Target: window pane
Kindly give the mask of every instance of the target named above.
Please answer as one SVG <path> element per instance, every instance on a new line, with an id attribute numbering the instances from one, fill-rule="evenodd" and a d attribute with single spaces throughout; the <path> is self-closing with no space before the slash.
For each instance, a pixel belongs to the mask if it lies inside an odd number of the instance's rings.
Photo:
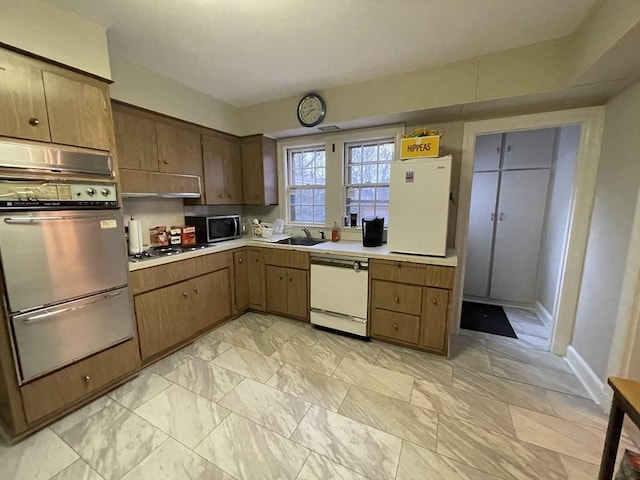
<path id="1" fill-rule="evenodd" d="M 384 161 L 389 162 L 393 160 L 394 150 L 394 143 L 386 143 L 379 146 L 379 150 L 378 154 L 379 158 L 379 161 Z"/>
<path id="2" fill-rule="evenodd" d="M 374 217 L 375 215 L 375 207 L 372 205 L 362 205 L 360 209 L 360 219 L 365 218 Z"/>
<path id="3" fill-rule="evenodd" d="M 388 224 L 388 207 L 386 206 L 382 206 L 378 205 L 376 208 L 376 216 L 386 219 L 384 223 L 386 227 Z"/>
<path id="4" fill-rule="evenodd" d="M 350 161 L 354 163 L 358 163 L 362 161 L 362 150 L 360 146 L 356 146 L 358 147 L 349 147 L 349 157 Z"/>
<path id="5" fill-rule="evenodd" d="M 315 182 L 315 171 L 312 169 L 304 169 L 303 172 L 303 184 L 307 185 L 314 184 Z"/>
<path id="6" fill-rule="evenodd" d="M 325 168 L 317 168 L 316 171 L 316 179 L 315 184 L 320 185 L 324 185 L 326 181 L 326 173 Z"/>
<path id="7" fill-rule="evenodd" d="M 379 201 L 388 202 L 389 200 L 389 188 L 387 187 L 378 187 L 376 190 L 376 200 Z"/>
<path id="8" fill-rule="evenodd" d="M 369 164 L 364 166 L 363 164 L 362 183 L 377 183 L 377 164 Z"/>
<path id="9" fill-rule="evenodd" d="M 390 181 L 390 169 L 391 163 L 386 163 L 388 164 L 379 164 L 378 175 L 378 183 L 389 183 Z"/>
<path id="10" fill-rule="evenodd" d="M 350 175 L 349 175 L 351 184 L 355 184 L 362 183 L 362 166 L 354 166 L 350 167 Z"/>
<path id="11" fill-rule="evenodd" d="M 326 167 L 326 154 L 324 150 L 320 151 L 316 152 L 315 164 L 316 168 L 322 168 Z"/>
<path id="12" fill-rule="evenodd" d="M 371 201 L 375 200 L 375 189 L 373 188 L 363 188 L 361 191 L 361 201 Z"/>
<path id="13" fill-rule="evenodd" d="M 320 205 L 324 207 L 325 203 L 325 190 L 323 189 L 314 189 L 314 204 L 316 205 Z"/>
<path id="14" fill-rule="evenodd" d="M 319 223 L 324 224 L 325 222 L 325 210 L 324 206 L 320 207 L 316 206 L 315 208 L 314 206 L 314 215 L 313 222 L 315 223 Z"/>
<path id="15" fill-rule="evenodd" d="M 294 169 L 298 169 L 302 168 L 302 154 L 298 152 L 292 154 L 292 168 Z"/>
<path id="16" fill-rule="evenodd" d="M 297 206 L 291 206 L 291 221 L 301 221 L 301 207 Z"/>
<path id="17" fill-rule="evenodd" d="M 313 191 L 309 189 L 307 189 L 302 191 L 302 202 L 300 202 L 304 205 L 313 205 Z"/>
<path id="18" fill-rule="evenodd" d="M 302 157 L 303 168 L 313 168 L 314 166 L 314 159 L 315 155 L 313 151 L 309 152 L 303 152 Z"/>
<path id="19" fill-rule="evenodd" d="M 364 162 L 375 162 L 377 159 L 377 146 L 375 145 L 368 145 L 363 147 L 363 152 L 362 157 Z"/>

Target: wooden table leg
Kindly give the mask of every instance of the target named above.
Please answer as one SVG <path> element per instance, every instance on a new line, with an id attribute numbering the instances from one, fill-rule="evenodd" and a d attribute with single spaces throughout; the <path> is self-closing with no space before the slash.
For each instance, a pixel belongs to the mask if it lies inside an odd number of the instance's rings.
<path id="1" fill-rule="evenodd" d="M 610 413 L 608 427 L 603 452 L 598 480 L 611 480 L 613 476 L 618 448 L 624 417 L 624 412 L 616 395 L 614 394 Z"/>

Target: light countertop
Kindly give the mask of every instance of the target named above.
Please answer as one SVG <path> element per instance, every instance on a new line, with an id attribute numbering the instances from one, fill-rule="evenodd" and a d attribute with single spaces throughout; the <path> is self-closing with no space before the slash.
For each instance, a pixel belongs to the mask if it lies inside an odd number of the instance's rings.
<path id="1" fill-rule="evenodd" d="M 345 255 L 352 257 L 398 261 L 403 261 L 416 263 L 455 267 L 457 263 L 457 255 L 455 249 L 448 249 L 445 257 L 426 256 L 394 253 L 389 251 L 386 244 L 379 247 L 364 247 L 361 242 L 353 241 L 326 242 L 311 246 L 289 245 L 256 241 L 249 238 L 244 238 L 216 243 L 210 247 L 199 250 L 155 258 L 138 262 L 129 262 L 129 271 L 133 271 L 201 256 L 248 246 L 303 251 L 313 254 L 332 255 L 338 256 Z"/>

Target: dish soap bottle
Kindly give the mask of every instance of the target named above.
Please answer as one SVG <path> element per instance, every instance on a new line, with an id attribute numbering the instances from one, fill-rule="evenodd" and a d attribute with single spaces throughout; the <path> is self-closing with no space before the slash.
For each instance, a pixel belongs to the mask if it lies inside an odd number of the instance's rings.
<path id="1" fill-rule="evenodd" d="M 335 220 L 332 229 L 331 242 L 338 242 L 340 238 L 339 228 L 337 220 L 336 222 Z"/>

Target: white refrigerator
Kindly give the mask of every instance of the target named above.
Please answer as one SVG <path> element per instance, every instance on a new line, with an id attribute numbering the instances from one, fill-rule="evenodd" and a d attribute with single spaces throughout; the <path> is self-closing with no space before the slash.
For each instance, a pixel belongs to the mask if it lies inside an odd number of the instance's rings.
<path id="1" fill-rule="evenodd" d="M 391 166 L 389 212 L 389 225 L 387 235 L 387 245 L 390 251 L 394 252 L 434 256 L 446 256 L 446 250 L 452 159 L 451 155 L 437 158 L 424 158 L 394 161 Z"/>

